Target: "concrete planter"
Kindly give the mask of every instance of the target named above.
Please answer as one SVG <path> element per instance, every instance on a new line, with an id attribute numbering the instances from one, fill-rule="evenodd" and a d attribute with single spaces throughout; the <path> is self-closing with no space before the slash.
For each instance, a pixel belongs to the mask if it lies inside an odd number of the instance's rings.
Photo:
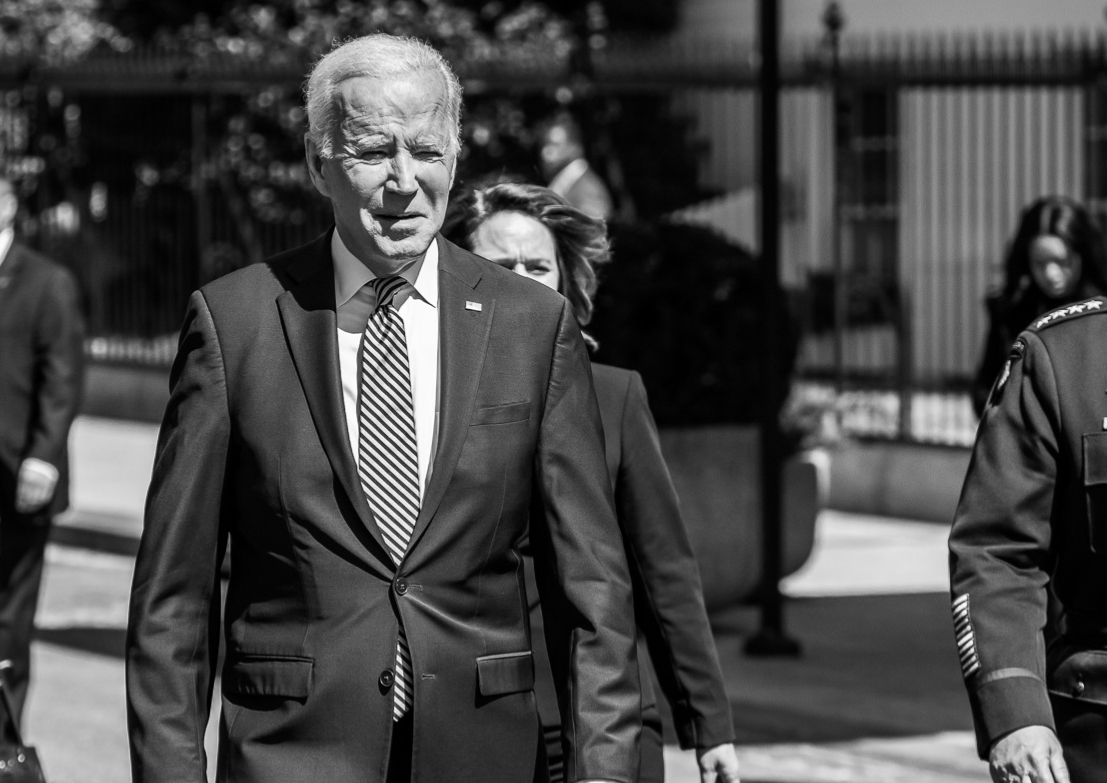
<path id="1" fill-rule="evenodd" d="M 722 608 L 752 599 L 762 576 L 760 476 L 757 427 L 737 425 L 723 425 L 710 427 L 668 428 L 660 431 L 662 448 L 680 498 L 684 519 L 700 569 L 708 610 Z M 812 461 L 801 456 L 786 462 L 783 478 L 784 576 L 793 573 L 805 563 L 813 547 L 815 522 L 820 504 L 817 471 Z"/>

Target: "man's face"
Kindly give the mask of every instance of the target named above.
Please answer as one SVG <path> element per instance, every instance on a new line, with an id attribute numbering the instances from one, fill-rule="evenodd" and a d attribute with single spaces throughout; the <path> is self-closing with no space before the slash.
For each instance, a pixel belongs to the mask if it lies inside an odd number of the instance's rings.
<path id="1" fill-rule="evenodd" d="M 555 124 L 545 132 L 540 149 L 540 164 L 545 178 L 550 179 L 573 160 L 581 156 L 582 152 L 580 145 L 573 140 L 565 127 Z"/>
<path id="2" fill-rule="evenodd" d="M 437 73 L 417 73 L 389 79 L 354 77 L 337 84 L 334 110 L 339 122 L 332 141 L 332 158 L 321 158 L 310 139 L 306 144 L 308 164 L 315 187 L 332 201 L 337 229 L 345 245 L 378 276 L 396 273 L 423 256 L 441 226 L 457 160 L 452 141 L 455 129 L 448 116 L 445 86 Z"/>

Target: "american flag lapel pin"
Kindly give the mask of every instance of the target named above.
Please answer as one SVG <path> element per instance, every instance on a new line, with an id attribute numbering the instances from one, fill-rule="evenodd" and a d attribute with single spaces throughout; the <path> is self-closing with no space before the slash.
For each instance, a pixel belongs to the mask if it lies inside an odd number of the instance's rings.
<path id="1" fill-rule="evenodd" d="M 482 304 L 478 302 L 466 301 L 465 305 L 465 309 L 471 311 L 478 312 L 482 312 Z"/>

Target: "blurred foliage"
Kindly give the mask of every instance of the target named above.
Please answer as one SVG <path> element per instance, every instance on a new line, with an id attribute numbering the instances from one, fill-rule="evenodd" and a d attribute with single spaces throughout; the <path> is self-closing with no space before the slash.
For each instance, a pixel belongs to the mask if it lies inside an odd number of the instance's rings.
<path id="1" fill-rule="evenodd" d="M 456 181 L 459 187 L 482 177 L 510 175 L 538 181 L 535 151 L 539 122 L 567 102 L 585 126 L 589 157 L 610 183 L 629 214 L 653 217 L 697 198 L 694 152 L 656 156 L 654 150 L 686 135 L 686 128 L 668 120 L 665 96 L 635 98 L 629 112 L 616 99 L 591 97 L 587 85 L 587 51 L 603 43 L 615 20 L 629 29 L 664 29 L 674 22 L 676 0 L 604 0 L 554 0 L 548 4 L 527 0 L 275 0 L 267 3 L 201 0 L 103 0 L 103 18 L 141 45 L 198 59 L 225 56 L 272 65 L 287 65 L 299 73 L 337 41 L 374 31 L 413 36 L 430 42 L 464 71 L 466 63 L 495 61 L 502 68 L 563 63 L 568 82 L 518 95 L 477 90 L 465 95 L 464 143 Z M 240 96 L 222 96 L 211 99 L 203 124 L 209 140 L 207 158 L 198 168 L 190 147 L 193 125 L 177 123 L 156 128 L 158 134 L 178 141 L 160 153 L 146 154 L 135 171 L 138 190 L 173 183 L 210 185 L 238 205 L 236 212 L 269 223 L 288 221 L 299 223 L 316 198 L 303 161 L 302 136 L 306 121 L 299 84 L 274 84 Z M 641 115 L 655 118 L 648 129 L 642 129 Z M 625 162 L 617 150 L 629 152 Z"/>
<path id="2" fill-rule="evenodd" d="M 755 421 L 762 392 L 759 339 L 766 328 L 779 329 L 788 352 L 781 375 L 786 378 L 794 357 L 795 333 L 782 301 L 765 302 L 756 257 L 705 229 L 665 223 L 664 214 L 712 195 L 698 185 L 698 150 L 689 121 L 673 112 L 668 90 L 621 95 L 592 90 L 589 53 L 604 46 L 607 36 L 622 32 L 663 32 L 675 24 L 677 0 L 287 0 L 260 3 L 219 0 L 98 0 L 73 0 L 0 0 L 6 19 L 20 17 L 2 31 L 34 40 L 40 63 L 58 62 L 63 53 L 85 53 L 98 44 L 178 56 L 201 63 L 223 59 L 278 66 L 300 74 L 335 41 L 377 30 L 427 39 L 463 72 L 472 63 L 493 63 L 510 75 L 514 66 L 544 69 L 548 77 L 521 87 L 468 83 L 457 187 L 505 175 L 539 182 L 536 148 L 543 121 L 556 111 L 568 109 L 582 125 L 587 158 L 612 187 L 621 217 L 612 224 L 615 259 L 603 274 L 593 327 L 601 346 L 597 359 L 641 371 L 658 421 L 666 426 Z M 330 211 L 311 186 L 303 156 L 304 114 L 300 84 L 284 81 L 234 93 L 95 95 L 72 101 L 55 89 L 28 93 L 31 136 L 41 167 L 39 202 L 82 204 L 85 226 L 97 227 L 106 214 L 125 221 L 131 259 L 88 286 L 101 289 L 102 330 L 148 337 L 174 328 L 182 298 L 191 288 L 322 229 Z M 93 230 L 72 239 L 73 252 L 86 254 L 106 245 Z M 98 189 L 106 205 L 97 218 L 87 194 Z"/>
<path id="3" fill-rule="evenodd" d="M 444 2 L 440 0 L 281 0 L 265 3 L 176 0 L 105 0 L 104 17 L 154 51 L 184 54 L 201 61 L 217 54 L 270 65 L 287 65 L 300 74 L 336 41 L 375 31 L 412 36 L 428 41 L 456 63 L 493 58 L 520 61 L 570 58 L 578 40 L 569 21 L 537 2 L 488 3 Z M 198 168 L 190 147 L 193 125 L 176 123 L 156 129 L 178 143 L 158 153 L 148 149 L 136 170 L 137 189 L 180 183 L 195 187 L 202 183 L 221 193 L 237 214 L 251 215 L 264 223 L 302 222 L 318 199 L 310 183 L 303 157 L 302 135 L 306 124 L 299 84 L 281 83 L 240 95 L 212 97 L 202 123 L 208 138 L 206 159 Z M 459 183 L 471 173 L 529 165 L 533 138 L 526 105 L 544 101 L 466 100 L 465 143 L 459 169 Z"/>
<path id="4" fill-rule="evenodd" d="M 104 21 L 99 15 L 100 0 L 0 0 L 0 56 L 50 65 L 59 65 L 78 60 L 95 47 L 104 44 L 120 50 L 129 48 L 130 42 L 112 25 Z"/>
<path id="5" fill-rule="evenodd" d="M 639 370 L 649 391 L 651 408 L 660 426 L 756 422 L 764 389 L 761 352 L 766 331 L 775 329 L 781 351 L 780 382 L 785 389 L 796 359 L 798 334 L 784 291 L 777 288 L 775 301 L 767 301 L 762 290 L 758 258 L 707 228 L 663 222 L 612 225 L 613 261 L 603 270 L 590 331 L 600 344 L 595 360 Z"/>

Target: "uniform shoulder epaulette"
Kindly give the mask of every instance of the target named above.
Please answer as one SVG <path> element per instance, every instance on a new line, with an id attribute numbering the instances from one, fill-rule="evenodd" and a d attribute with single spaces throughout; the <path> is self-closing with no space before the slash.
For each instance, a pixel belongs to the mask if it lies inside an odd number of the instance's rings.
<path id="1" fill-rule="evenodd" d="M 1037 331 L 1056 324 L 1073 318 L 1096 313 L 1107 313 L 1107 299 L 1101 296 L 1075 303 L 1056 309 L 1037 318 L 1030 324 L 1029 329 L 1033 331 Z"/>

